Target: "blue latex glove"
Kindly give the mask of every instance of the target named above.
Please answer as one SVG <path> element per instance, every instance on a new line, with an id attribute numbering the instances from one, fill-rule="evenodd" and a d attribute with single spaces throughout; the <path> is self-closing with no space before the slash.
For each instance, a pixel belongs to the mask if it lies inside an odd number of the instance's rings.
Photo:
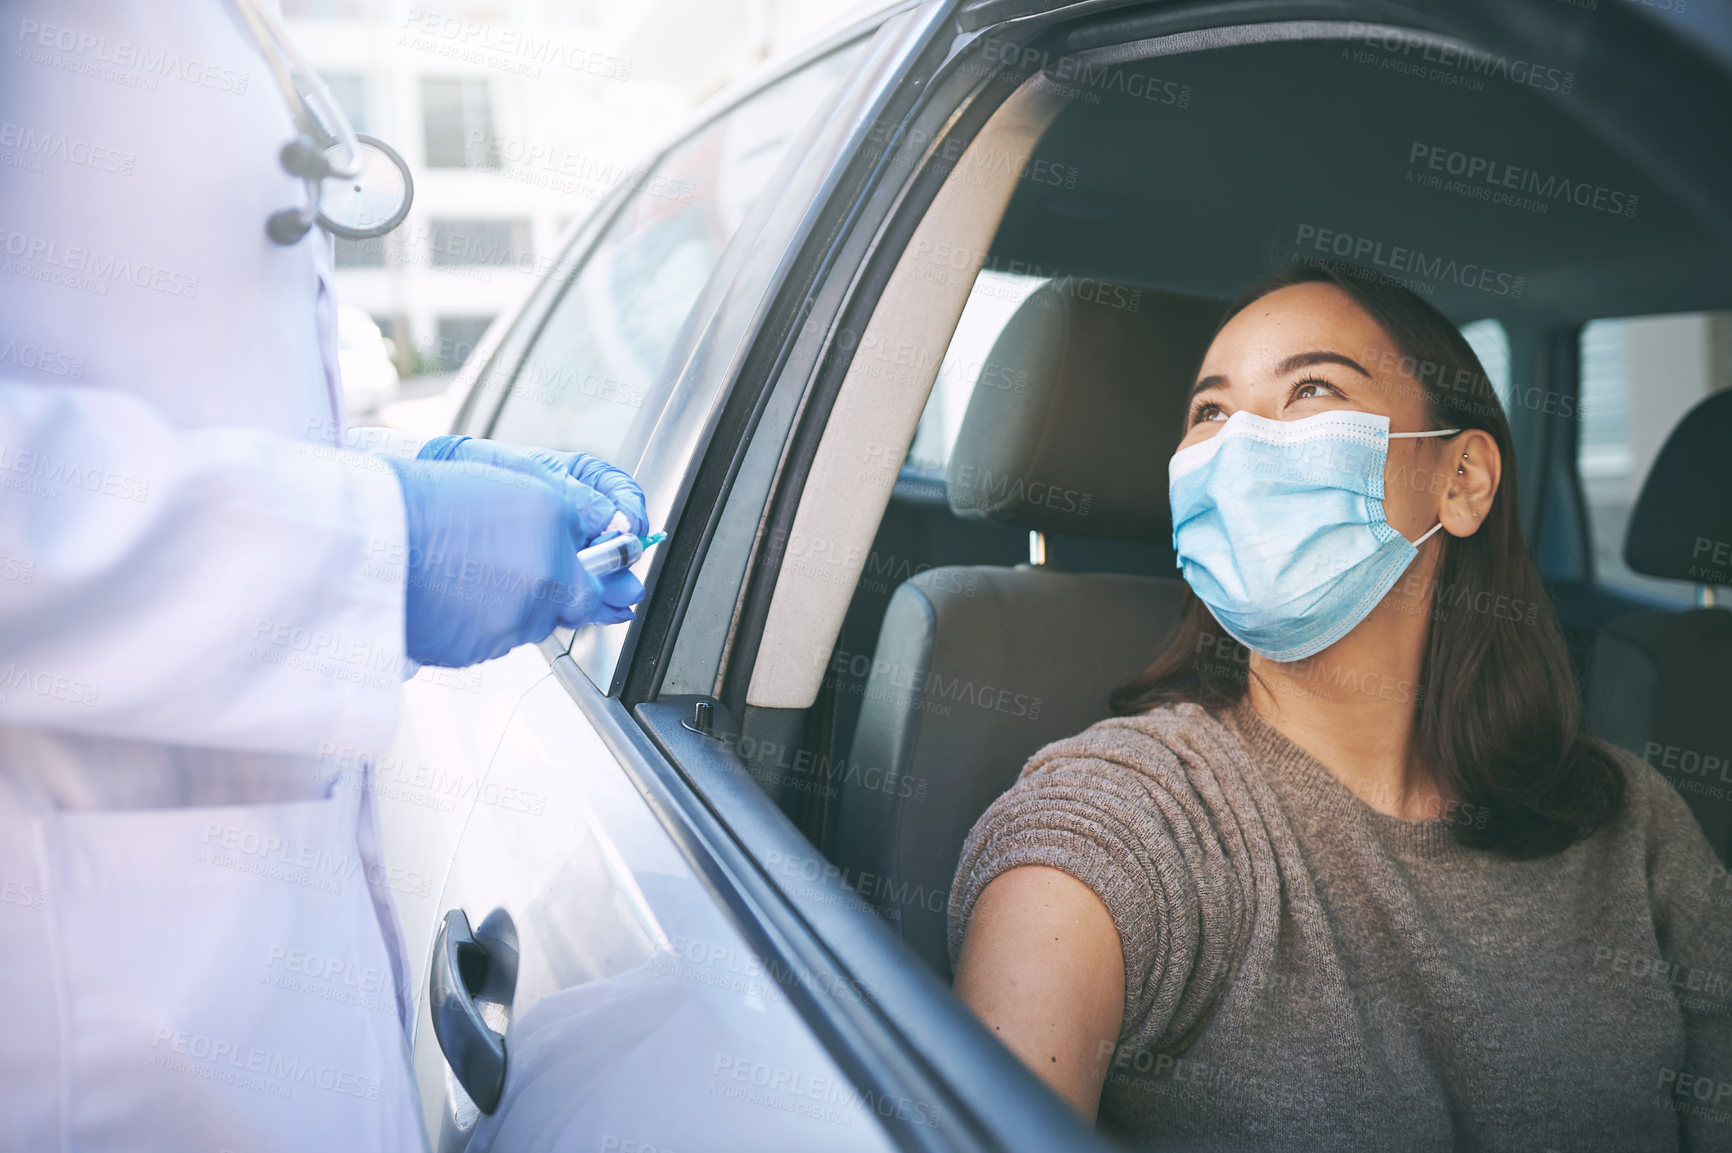
<path id="1" fill-rule="evenodd" d="M 627 571 L 598 581 L 577 563 L 576 549 L 600 531 L 615 511 L 612 502 L 572 480 L 559 487 L 541 476 L 465 463 L 391 460 L 403 492 L 407 524 L 406 650 L 410 658 L 424 664 L 460 667 L 496 657 L 519 645 L 542 640 L 556 628 L 621 622 L 633 618 L 629 606 L 642 598 L 643 586 Z"/>
<path id="2" fill-rule="evenodd" d="M 461 460 L 520 472 L 541 473 L 553 480 L 569 479 L 592 488 L 608 498 L 629 519 L 629 532 L 644 537 L 649 531 L 644 493 L 633 478 L 623 470 L 593 455 L 579 452 L 566 453 L 508 445 L 499 442 L 462 436 L 447 435 L 433 438 L 420 449 L 418 460 Z"/>

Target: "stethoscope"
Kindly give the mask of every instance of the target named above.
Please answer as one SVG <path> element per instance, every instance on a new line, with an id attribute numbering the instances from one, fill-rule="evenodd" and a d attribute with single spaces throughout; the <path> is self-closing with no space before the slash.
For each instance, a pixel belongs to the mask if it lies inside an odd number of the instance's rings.
<path id="1" fill-rule="evenodd" d="M 333 235 L 349 239 L 379 238 L 398 226 L 407 215 L 414 191 L 408 166 L 397 152 L 374 137 L 356 133 L 325 85 L 297 51 L 275 20 L 253 0 L 233 0 L 268 64 L 301 133 L 282 147 L 279 158 L 286 172 L 302 180 L 307 195 L 303 205 L 274 212 L 267 220 L 266 234 L 279 245 L 297 244 L 316 223 Z"/>

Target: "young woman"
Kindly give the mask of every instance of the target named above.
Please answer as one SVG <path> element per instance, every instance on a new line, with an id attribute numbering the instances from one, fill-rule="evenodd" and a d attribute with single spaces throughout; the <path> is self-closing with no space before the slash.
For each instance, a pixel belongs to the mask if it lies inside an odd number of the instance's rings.
<path id="1" fill-rule="evenodd" d="M 1197 375 L 1184 439 L 1169 464 L 1176 541 L 1191 601 L 1164 655 L 1113 700 L 1117 716 L 1039 751 L 968 836 L 950 899 L 955 989 L 995 1033 L 1083 1114 L 1141 1144 L 1188 1149 L 1732 1149 L 1732 930 L 1722 870 L 1685 804 L 1649 765 L 1579 734 L 1577 693 L 1560 633 L 1520 534 L 1509 427 L 1474 353 L 1445 317 L 1406 290 L 1300 267 L 1252 290 L 1228 313 Z"/>

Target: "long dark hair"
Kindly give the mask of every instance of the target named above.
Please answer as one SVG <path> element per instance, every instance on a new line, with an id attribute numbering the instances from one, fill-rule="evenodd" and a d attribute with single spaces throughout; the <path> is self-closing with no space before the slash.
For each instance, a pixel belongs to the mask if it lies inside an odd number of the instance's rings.
<path id="1" fill-rule="evenodd" d="M 1447 535 L 1432 587 L 1424 593 L 1433 613 L 1415 697 L 1417 752 L 1440 790 L 1460 797 L 1462 814 L 1478 812 L 1478 819 L 1451 821 L 1459 843 L 1520 859 L 1555 854 L 1612 820 L 1623 804 L 1625 777 L 1609 755 L 1580 735 L 1580 697 L 1561 630 L 1521 535 L 1514 452 L 1509 427 L 1497 395 L 1471 347 L 1452 323 L 1423 299 L 1398 285 L 1317 266 L 1295 265 L 1249 288 L 1228 310 L 1220 325 L 1269 292 L 1299 284 L 1330 284 L 1347 293 L 1388 335 L 1401 355 L 1399 375 L 1422 393 L 1432 428 L 1482 429 L 1493 437 L 1505 463 L 1495 498 L 1477 533 L 1460 539 Z M 1161 654 L 1145 672 L 1111 694 L 1113 712 L 1128 716 L 1165 703 L 1195 702 L 1214 712 L 1239 702 L 1248 690 L 1248 653 L 1225 633 L 1206 606 L 1187 587 L 1184 606 Z"/>

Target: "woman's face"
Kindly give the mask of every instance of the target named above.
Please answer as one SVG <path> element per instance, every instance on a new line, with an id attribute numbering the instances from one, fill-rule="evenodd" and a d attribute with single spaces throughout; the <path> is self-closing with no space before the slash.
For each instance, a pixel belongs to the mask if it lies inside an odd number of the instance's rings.
<path id="1" fill-rule="evenodd" d="M 1333 285 L 1308 283 L 1279 289 L 1257 300 L 1232 318 L 1209 346 L 1190 400 L 1182 449 L 1211 438 L 1234 412 L 1243 411 L 1274 420 L 1296 420 L 1339 408 L 1387 416 L 1391 432 L 1425 431 L 1433 427 L 1425 409 L 1423 387 L 1395 370 L 1403 355 L 1383 329 L 1344 292 Z M 1439 522 L 1439 502 L 1455 473 L 1456 437 L 1389 440 L 1385 479 L 1385 516 L 1389 524 L 1411 541 Z"/>

